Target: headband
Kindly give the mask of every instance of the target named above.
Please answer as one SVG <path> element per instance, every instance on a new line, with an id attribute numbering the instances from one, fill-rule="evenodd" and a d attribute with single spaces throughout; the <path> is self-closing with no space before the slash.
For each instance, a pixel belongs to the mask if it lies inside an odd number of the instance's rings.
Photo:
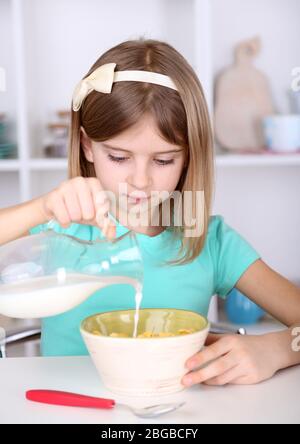
<path id="1" fill-rule="evenodd" d="M 130 70 L 128 71 L 115 71 L 116 63 L 108 63 L 101 66 L 94 71 L 87 77 L 80 81 L 76 87 L 73 95 L 72 106 L 75 112 L 79 110 L 85 98 L 94 90 L 106 94 L 111 93 L 113 83 L 123 81 L 132 81 L 145 82 L 164 86 L 172 89 L 177 90 L 176 86 L 169 76 L 149 71 Z"/>

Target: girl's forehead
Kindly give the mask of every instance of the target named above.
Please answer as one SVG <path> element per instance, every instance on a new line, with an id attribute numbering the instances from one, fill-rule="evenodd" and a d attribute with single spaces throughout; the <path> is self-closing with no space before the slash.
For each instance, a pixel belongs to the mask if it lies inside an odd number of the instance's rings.
<path id="1" fill-rule="evenodd" d="M 131 152 L 157 152 L 162 153 L 181 149 L 181 147 L 170 143 L 163 138 L 154 120 L 150 115 L 142 118 L 139 122 L 117 135 L 109 139 L 102 143 L 104 147 L 114 149 L 127 150 Z"/>

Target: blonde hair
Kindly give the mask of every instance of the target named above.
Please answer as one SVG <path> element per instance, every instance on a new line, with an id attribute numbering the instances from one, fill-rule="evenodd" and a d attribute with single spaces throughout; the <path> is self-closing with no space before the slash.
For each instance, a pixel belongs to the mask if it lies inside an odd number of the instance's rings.
<path id="1" fill-rule="evenodd" d="M 184 147 L 186 151 L 186 164 L 176 189 L 177 191 L 193 191 L 193 207 L 196 208 L 196 191 L 204 191 L 204 213 L 203 234 L 198 237 L 184 237 L 185 227 L 173 227 L 174 236 L 181 238 L 181 248 L 177 259 L 169 263 L 175 265 L 192 262 L 202 252 L 207 234 L 210 215 L 213 190 L 213 141 L 211 125 L 207 106 L 202 87 L 194 71 L 182 55 L 166 42 L 140 39 L 121 43 L 104 53 L 91 68 L 85 77 L 89 75 L 97 68 L 106 63 L 117 63 L 116 70 L 142 70 L 151 71 L 167 75 L 174 81 L 178 91 L 158 85 L 140 82 L 124 82 L 114 83 L 111 94 L 104 94 L 94 91 L 89 94 L 78 112 L 72 111 L 69 151 L 69 178 L 78 176 L 89 177 L 96 177 L 93 164 L 86 160 L 80 141 L 80 125 L 84 128 L 89 138 L 95 141 L 104 141 L 117 135 L 138 122 L 144 114 L 150 113 L 154 118 L 162 137 L 169 142 Z"/>

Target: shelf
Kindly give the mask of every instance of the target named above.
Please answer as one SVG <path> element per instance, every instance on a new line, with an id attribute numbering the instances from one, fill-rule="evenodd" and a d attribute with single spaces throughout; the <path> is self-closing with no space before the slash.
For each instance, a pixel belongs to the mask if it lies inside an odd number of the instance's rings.
<path id="1" fill-rule="evenodd" d="M 219 154 L 215 156 L 216 166 L 219 167 L 226 167 L 271 166 L 300 166 L 300 155 L 246 155 L 238 154 L 240 155 L 230 154 Z M 68 160 L 64 158 L 38 158 L 29 160 L 29 169 L 32 171 L 48 171 L 67 170 L 68 164 Z M 6 160 L 0 160 L 0 171 L 13 171 L 11 172 L 19 171 L 21 167 L 21 162 L 17 159 L 8 159 Z"/>
<path id="2" fill-rule="evenodd" d="M 258 166 L 300 166 L 300 154 L 290 155 L 266 155 L 262 154 L 260 155 L 255 154 L 251 155 L 241 154 L 237 155 L 233 154 L 225 154 L 223 155 L 219 154 L 215 156 L 217 166 L 223 167 Z M 48 170 L 67 169 L 67 159 L 59 159 L 35 159 L 30 161 L 30 170 Z"/>
<path id="3" fill-rule="evenodd" d="M 277 154 L 225 154 L 219 154 L 215 156 L 216 162 L 216 166 L 224 167 L 249 166 L 300 166 L 300 154 L 281 155 Z"/>
<path id="4" fill-rule="evenodd" d="M 11 172 L 19 171 L 21 165 L 19 160 L 17 159 L 3 159 L 1 160 L 0 161 L 0 171 L 6 171 L 8 172 L 13 171 Z"/>
<path id="5" fill-rule="evenodd" d="M 28 164 L 29 166 L 29 170 L 34 171 L 48 171 L 67 170 L 68 164 L 67 159 L 59 158 L 44 159 L 35 159 L 29 160 Z M 15 172 L 21 170 L 21 165 L 24 165 L 20 160 L 16 159 L 8 159 L 6 160 L 0 160 L 0 171 Z"/>

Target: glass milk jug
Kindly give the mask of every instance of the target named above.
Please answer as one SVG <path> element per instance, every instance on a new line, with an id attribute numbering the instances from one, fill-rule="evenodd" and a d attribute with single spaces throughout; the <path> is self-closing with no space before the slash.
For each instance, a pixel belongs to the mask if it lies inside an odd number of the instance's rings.
<path id="1" fill-rule="evenodd" d="M 135 289 L 136 293 L 141 292 L 143 277 L 143 263 L 135 234 L 130 231 L 112 241 L 100 239 L 92 242 L 84 241 L 66 234 L 59 234 L 50 229 L 39 234 L 27 236 L 8 243 L 0 247 L 0 314 L 16 318 L 40 318 L 60 314 L 73 308 L 81 303 L 97 290 L 112 284 L 131 284 Z"/>

